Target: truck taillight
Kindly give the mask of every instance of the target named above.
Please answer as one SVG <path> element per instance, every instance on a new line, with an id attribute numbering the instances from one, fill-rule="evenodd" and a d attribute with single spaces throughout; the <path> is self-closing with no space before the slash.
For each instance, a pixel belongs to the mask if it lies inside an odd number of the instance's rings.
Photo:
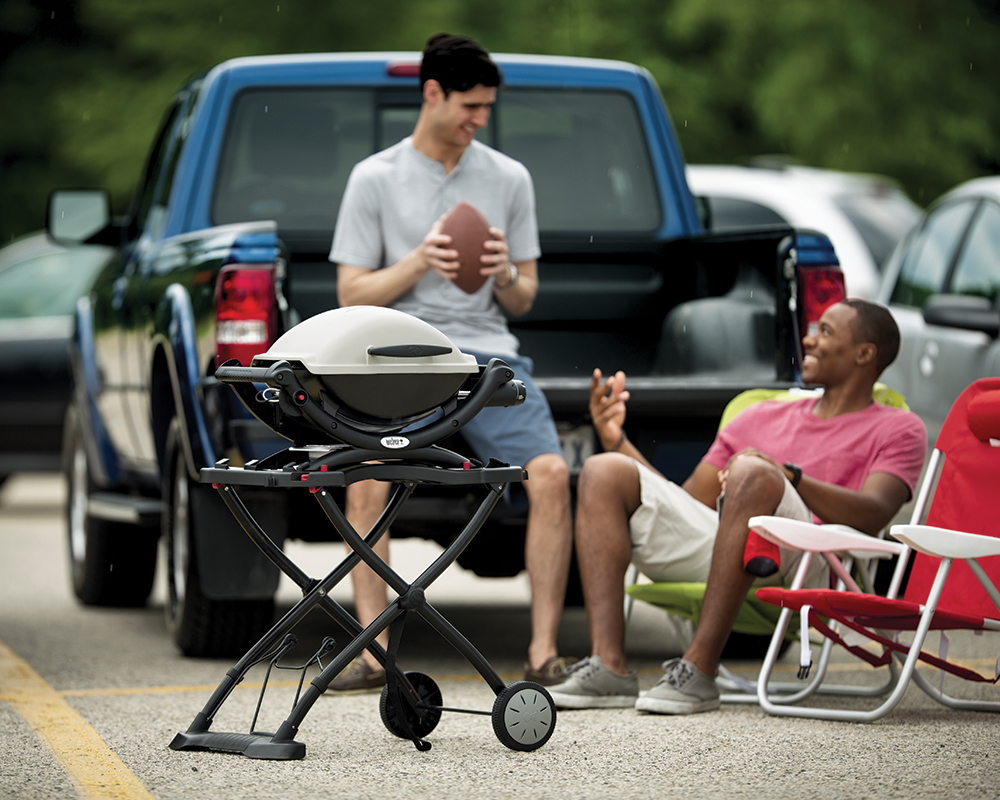
<path id="1" fill-rule="evenodd" d="M 845 298 L 845 283 L 839 260 L 828 236 L 812 231 L 798 231 L 792 235 L 785 236 L 778 245 L 777 307 L 780 312 L 776 320 L 777 346 L 775 350 L 776 376 L 783 381 L 801 381 L 802 339 L 818 329 L 818 321 L 827 307 Z M 787 307 L 789 312 L 786 316 L 781 310 Z"/>
<path id="2" fill-rule="evenodd" d="M 798 278 L 800 321 L 800 332 L 803 337 L 817 333 L 819 320 L 825 310 L 830 306 L 846 298 L 844 276 L 839 267 L 827 268 L 798 266 Z"/>
<path id="3" fill-rule="evenodd" d="M 231 264 L 223 267 L 218 276 L 216 286 L 216 326 L 217 366 L 235 357 L 244 366 L 249 366 L 254 356 L 266 351 L 277 336 L 278 322 L 278 306 L 276 296 L 276 267 L 272 264 Z"/>

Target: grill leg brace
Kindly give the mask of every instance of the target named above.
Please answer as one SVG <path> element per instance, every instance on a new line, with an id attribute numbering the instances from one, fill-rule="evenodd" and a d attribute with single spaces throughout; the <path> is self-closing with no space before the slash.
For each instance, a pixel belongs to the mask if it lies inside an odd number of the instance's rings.
<path id="1" fill-rule="evenodd" d="M 388 698 L 405 732 L 419 750 L 428 750 L 431 745 L 414 734 L 407 714 L 420 721 L 428 710 L 395 661 L 407 612 L 415 611 L 476 668 L 497 696 L 506 686 L 481 652 L 425 600 L 425 590 L 457 559 L 482 527 L 507 487 L 507 483 L 486 484 L 490 490 L 459 536 L 410 585 L 374 553 L 372 547 L 389 528 L 418 482 L 402 478 L 378 522 L 364 539 L 356 532 L 325 488 L 317 487 L 312 493 L 339 534 L 353 551 L 321 581 L 313 580 L 294 564 L 258 525 L 231 484 L 217 485 L 220 494 L 245 531 L 270 560 L 302 589 L 304 596 L 228 673 L 186 732 L 177 734 L 170 747 L 177 750 L 213 750 L 240 753 L 252 758 L 272 760 L 303 759 L 306 745 L 294 740 L 305 717 L 336 676 L 367 647 L 386 668 Z M 215 714 L 252 666 L 268 658 L 285 635 L 317 605 L 354 638 L 307 686 L 276 733 L 223 733 L 210 731 Z M 399 596 L 368 626 L 364 629 L 355 618 L 327 595 L 361 560 L 367 563 Z M 389 626 L 390 640 L 388 652 L 376 643 L 376 637 Z M 388 472 L 382 479 L 393 479 Z"/>

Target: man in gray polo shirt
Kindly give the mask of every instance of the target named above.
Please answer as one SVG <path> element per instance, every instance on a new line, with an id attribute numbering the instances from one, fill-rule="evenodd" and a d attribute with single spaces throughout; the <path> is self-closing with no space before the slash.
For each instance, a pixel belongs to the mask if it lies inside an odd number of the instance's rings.
<path id="1" fill-rule="evenodd" d="M 509 331 L 503 311 L 518 316 L 530 310 L 538 289 L 537 259 L 540 253 L 532 182 L 525 166 L 473 139 L 477 130 L 487 124 L 500 81 L 500 71 L 477 42 L 466 37 L 438 34 L 428 40 L 421 67 L 422 108 L 413 135 L 355 165 L 345 190 L 330 256 L 337 266 L 339 304 L 390 306 L 420 318 L 444 332 L 464 352 L 476 355 L 481 364 L 496 356 L 508 362 L 528 388 L 526 403 L 514 409 L 484 409 L 462 432 L 478 456 L 525 466 L 530 476 L 524 487 L 529 503 L 525 557 L 532 593 L 532 632 L 525 678 L 549 685 L 562 681 L 568 661 L 558 655 L 556 642 L 572 547 L 569 474 L 546 400 L 530 381 L 531 361 L 518 355 L 518 340 Z M 442 215 L 462 200 L 476 207 L 489 222 L 492 239 L 485 243 L 482 273 L 488 279 L 478 291 L 469 295 L 454 284 L 459 265 L 449 237 L 440 233 Z M 352 485 L 347 492 L 347 516 L 356 530 L 367 532 L 387 503 L 388 484 L 371 481 Z M 351 573 L 359 622 L 367 626 L 387 605 L 384 583 L 363 563 Z M 376 687 L 384 683 L 384 672 L 368 652 L 330 684 L 334 692 Z M 388 541 L 384 537 L 377 548 L 381 557 L 388 558 Z"/>

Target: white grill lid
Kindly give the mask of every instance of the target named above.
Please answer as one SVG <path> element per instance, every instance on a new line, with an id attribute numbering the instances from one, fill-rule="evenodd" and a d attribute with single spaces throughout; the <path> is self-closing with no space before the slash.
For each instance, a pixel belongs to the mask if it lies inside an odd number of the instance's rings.
<path id="1" fill-rule="evenodd" d="M 374 306 L 352 306 L 323 312 L 299 323 L 278 339 L 267 352 L 254 357 L 253 365 L 261 366 L 281 360 L 301 363 L 312 375 L 387 375 L 400 373 L 443 374 L 475 374 L 479 371 L 476 357 L 461 352 L 446 335 L 419 319 L 394 309 Z"/>

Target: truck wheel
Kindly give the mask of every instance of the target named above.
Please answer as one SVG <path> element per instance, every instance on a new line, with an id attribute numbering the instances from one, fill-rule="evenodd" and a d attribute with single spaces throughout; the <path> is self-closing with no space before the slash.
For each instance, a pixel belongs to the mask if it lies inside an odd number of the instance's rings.
<path id="1" fill-rule="evenodd" d="M 96 488 L 92 480 L 77 411 L 72 405 L 67 412 L 65 430 L 64 471 L 68 490 L 66 513 L 71 574 L 74 592 L 80 601 L 87 605 L 123 607 L 139 607 L 145 604 L 152 589 L 157 555 L 157 536 L 133 525 L 93 517 L 88 510 L 89 500 Z"/>
<path id="2" fill-rule="evenodd" d="M 243 654 L 270 627 L 274 609 L 274 600 L 211 599 L 204 594 L 199 576 L 196 541 L 200 522 L 192 512 L 191 496 L 197 492 L 210 492 L 215 490 L 190 479 L 180 437 L 180 425 L 175 417 L 168 431 L 167 452 L 168 456 L 164 492 L 163 536 L 167 557 L 167 594 L 165 609 L 167 626 L 175 642 L 184 655 L 194 657 L 229 657 Z"/>

